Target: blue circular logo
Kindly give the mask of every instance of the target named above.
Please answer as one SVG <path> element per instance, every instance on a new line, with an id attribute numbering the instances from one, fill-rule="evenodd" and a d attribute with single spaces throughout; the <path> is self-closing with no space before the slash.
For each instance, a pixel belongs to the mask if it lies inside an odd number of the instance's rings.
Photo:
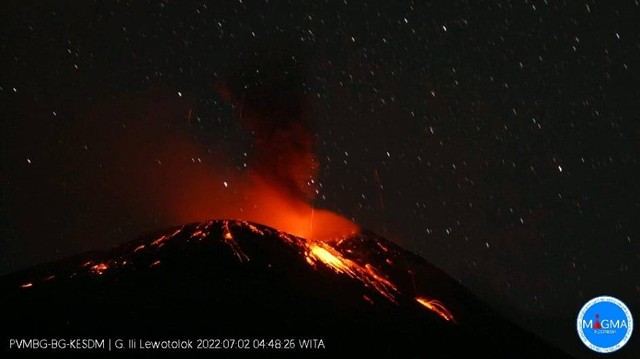
<path id="1" fill-rule="evenodd" d="M 613 297 L 607 296 L 600 296 L 589 301 L 583 306 L 578 315 L 577 322 L 577 329 L 579 337 L 587 347 L 594 351 L 601 353 L 610 353 L 616 351 L 624 346 L 629 340 L 633 330 L 633 319 L 627 306 L 621 301 Z"/>

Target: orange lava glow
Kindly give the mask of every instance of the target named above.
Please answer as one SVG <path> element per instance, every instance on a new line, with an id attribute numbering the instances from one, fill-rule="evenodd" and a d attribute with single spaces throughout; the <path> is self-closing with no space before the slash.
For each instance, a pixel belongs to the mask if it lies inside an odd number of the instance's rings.
<path id="1" fill-rule="evenodd" d="M 398 292 L 397 286 L 387 279 L 381 274 L 379 274 L 375 268 L 369 264 L 361 265 L 345 257 L 337 250 L 327 243 L 315 240 L 307 240 L 303 239 L 297 244 L 304 248 L 305 252 L 305 257 L 308 263 L 314 266 L 318 263 L 320 263 L 337 273 L 344 274 L 363 283 L 364 285 L 373 289 L 389 300 L 395 303 L 397 302 L 395 296 Z"/>
<path id="2" fill-rule="evenodd" d="M 360 227 L 350 220 L 330 211 L 316 208 L 305 198 L 297 195 L 284 188 L 277 183 L 264 178 L 262 174 L 249 171 L 243 176 L 232 177 L 227 180 L 228 187 L 220 186 L 221 180 L 216 180 L 213 176 L 211 181 L 201 185 L 199 189 L 192 189 L 203 193 L 196 199 L 185 201 L 181 201 L 172 208 L 179 210 L 179 222 L 185 223 L 197 221 L 205 221 L 214 218 L 235 219 L 262 224 L 299 237 L 325 241 L 348 237 L 359 232 Z M 165 240 L 160 238 L 152 245 L 159 245 Z"/>
<path id="3" fill-rule="evenodd" d="M 111 163 L 114 169 L 105 174 L 91 174 L 83 181 L 101 183 L 100 188 L 109 189 L 96 198 L 115 195 L 125 212 L 123 216 L 154 218 L 147 226 L 179 224 L 207 221 L 213 219 L 239 219 L 266 225 L 295 235 L 324 241 L 348 236 L 359 231 L 359 227 L 349 219 L 329 210 L 319 208 L 315 200 L 322 192 L 324 186 L 318 180 L 322 165 L 316 153 L 316 132 L 308 126 L 303 112 L 277 111 L 278 106 L 298 106 L 291 100 L 275 105 L 276 112 L 264 112 L 251 101 L 245 101 L 245 88 L 232 89 L 222 86 L 219 93 L 232 105 L 235 112 L 228 112 L 221 121 L 238 121 L 244 128 L 244 133 L 252 136 L 252 145 L 246 149 L 233 145 L 234 153 L 227 153 L 224 147 L 210 147 L 194 141 L 193 128 L 187 119 L 194 119 L 200 115 L 192 105 L 197 100 L 184 97 L 179 103 L 175 102 L 175 92 L 164 89 L 154 89 L 146 93 L 98 105 L 83 112 L 82 116 L 100 119 L 96 121 L 83 121 L 75 131 L 90 139 L 112 157 L 103 161 Z M 101 129 L 85 128 L 86 123 L 108 123 L 110 118 L 121 118 L 122 126 Z M 151 245 L 159 247 L 163 245 L 164 237 Z M 246 151 L 238 164 L 238 151 Z"/>
<path id="4" fill-rule="evenodd" d="M 333 239 L 343 238 L 357 233 L 360 229 L 355 223 L 337 214 L 327 210 L 317 209 L 301 198 L 292 196 L 285 191 L 279 189 L 256 177 L 253 181 L 253 185 L 248 191 L 251 202 L 239 217 L 245 220 L 264 224 L 294 235 L 300 237 L 325 241 Z"/>
<path id="5" fill-rule="evenodd" d="M 223 237 L 225 242 L 232 250 L 234 254 L 238 259 L 241 262 L 249 261 L 249 257 L 243 252 L 238 244 L 235 240 L 229 228 L 229 224 L 226 220 L 223 225 L 224 232 L 223 233 Z"/>
<path id="6" fill-rule="evenodd" d="M 108 270 L 108 266 L 104 263 L 100 263 L 91 267 L 91 270 L 94 274 L 101 275 L 107 270 Z"/>
<path id="7" fill-rule="evenodd" d="M 182 228 L 180 228 L 170 235 L 164 235 L 160 237 L 151 243 L 152 246 L 162 247 L 163 246 L 165 241 L 172 238 L 178 234 L 182 231 Z M 134 251 L 138 250 L 139 247 L 134 250 Z"/>
<path id="8" fill-rule="evenodd" d="M 446 320 L 455 322 L 453 315 L 449 311 L 442 303 L 436 300 L 430 299 L 423 297 L 415 297 L 416 301 L 421 305 L 440 316 L 441 317 Z"/>
<path id="9" fill-rule="evenodd" d="M 327 266 L 331 268 L 338 273 L 346 273 L 353 276 L 356 275 L 352 268 L 354 262 L 340 258 L 340 254 L 331 249 L 328 249 L 317 244 L 311 244 L 309 252 L 307 255 L 307 260 L 310 264 L 314 264 L 318 260 L 322 262 Z"/>
<path id="10" fill-rule="evenodd" d="M 315 152 L 316 138 L 312 130 L 305 125 L 303 116 L 285 111 L 266 113 L 245 100 L 245 94 L 241 92 L 236 93 L 223 85 L 219 90 L 224 98 L 233 104 L 237 111 L 235 115 L 240 123 L 253 134 L 252 155 L 245 155 L 243 167 L 230 166 L 224 154 L 201 153 L 195 146 L 182 154 L 178 148 L 173 155 L 192 159 L 193 166 L 185 169 L 184 162 L 165 161 L 148 177 L 156 181 L 167 177 L 167 170 L 172 181 L 182 185 L 170 195 L 168 207 L 176 211 L 181 223 L 209 220 L 213 218 L 236 219 L 258 223 L 301 237 L 325 241 L 347 237 L 358 232 L 359 228 L 354 222 L 336 213 L 315 207 L 314 200 L 323 188 L 318 181 L 320 163 Z M 288 102 L 277 106 L 290 106 Z"/>
<path id="11" fill-rule="evenodd" d="M 302 260 L 317 270 L 329 270 L 357 281 L 371 290 L 372 295 L 363 297 L 363 301 L 370 303 L 377 301 L 376 292 L 393 303 L 399 304 L 400 290 L 382 266 L 376 267 L 351 255 L 351 249 L 341 249 L 338 243 L 357 234 L 361 228 L 351 220 L 327 209 L 318 208 L 316 199 L 329 184 L 319 183 L 321 164 L 315 150 L 316 135 L 314 130 L 305 125 L 304 104 L 288 99 L 273 104 L 266 88 L 263 93 L 246 93 L 244 87 L 220 87 L 221 96 L 232 105 L 237 119 L 253 137 L 250 149 L 242 156 L 226 154 L 223 147 L 205 148 L 194 141 L 190 120 L 198 116 L 197 110 L 192 111 L 193 99 L 183 98 L 179 104 L 175 104 L 173 91 L 153 93 L 98 106 L 82 116 L 101 119 L 105 121 L 83 121 L 83 123 L 112 123 L 106 119 L 122 118 L 122 126 L 96 131 L 92 128 L 79 128 L 80 137 L 94 138 L 95 146 L 116 157 L 102 160 L 113 164 L 113 170 L 92 174 L 84 180 L 89 184 L 92 180 L 109 190 L 95 198 L 107 198 L 115 193 L 126 211 L 125 216 L 154 218 L 153 223 L 177 224 L 203 222 L 189 237 L 201 241 L 209 235 L 208 227 L 213 223 L 212 219 L 238 219 L 253 232 L 263 235 L 263 231 L 248 222 L 253 222 L 277 229 L 282 240 L 295 248 Z M 241 249 L 242 237 L 235 238 L 233 225 L 225 221 L 221 238 L 241 263 L 251 260 Z M 160 250 L 182 231 L 183 227 L 173 233 L 160 236 L 151 242 L 137 245 L 132 252 L 143 252 Z M 439 301 L 417 296 L 417 303 L 448 321 L 454 321 L 453 316 Z M 119 268 L 127 262 L 114 259 L 105 263 L 85 262 L 81 268 L 91 274 L 102 275 L 106 270 Z M 390 254 L 390 249 L 378 242 L 375 250 Z M 384 262 L 390 266 L 395 264 L 390 255 Z M 159 266 L 161 260 L 154 260 L 149 267 Z M 33 283 L 23 283 L 20 287 L 29 288 Z M 121 112 L 122 107 L 128 109 L 126 114 Z"/>
<path id="12" fill-rule="evenodd" d="M 295 236 L 289 233 L 279 231 L 278 236 L 286 243 L 297 248 L 308 264 L 316 269 L 320 266 L 330 269 L 336 273 L 345 275 L 360 282 L 367 287 L 376 291 L 381 295 L 392 302 L 397 304 L 396 296 L 399 292 L 398 287 L 367 262 L 362 264 L 345 257 L 335 246 L 335 242 L 327 242 L 316 239 Z M 257 234 L 264 235 L 263 231 L 247 221 L 233 222 L 224 220 L 222 224 L 223 231 L 222 236 L 223 241 L 230 247 L 236 257 L 241 263 L 251 260 L 242 250 L 240 244 L 236 241 L 232 229 L 239 224 Z M 207 222 L 199 227 L 191 238 L 208 235 L 208 228 L 212 222 Z M 364 300 L 373 303 L 372 299 L 365 296 Z"/>

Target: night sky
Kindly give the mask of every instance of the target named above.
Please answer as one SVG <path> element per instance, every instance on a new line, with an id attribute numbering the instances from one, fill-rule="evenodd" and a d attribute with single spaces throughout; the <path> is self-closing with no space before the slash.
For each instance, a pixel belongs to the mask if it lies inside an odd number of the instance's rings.
<path id="1" fill-rule="evenodd" d="M 454 1 L 400 2 L 369 1 L 297 2 L 246 0 L 220 3 L 152 1 L 3 1 L 0 5 L 0 180 L 0 270 L 2 274 L 83 251 L 106 248 L 154 230 L 196 220 L 208 201 L 201 198 L 230 191 L 254 151 L 253 134 L 237 120 L 239 108 L 220 93 L 226 85 L 276 101 L 304 103 L 302 118 L 314 136 L 319 167 L 317 207 L 332 210 L 426 258 L 518 323 L 566 348 L 580 343 L 572 324 L 582 304 L 597 295 L 612 295 L 627 303 L 640 316 L 640 107 L 640 5 L 634 0 L 612 5 L 603 1 L 498 1 L 488 2 Z"/>

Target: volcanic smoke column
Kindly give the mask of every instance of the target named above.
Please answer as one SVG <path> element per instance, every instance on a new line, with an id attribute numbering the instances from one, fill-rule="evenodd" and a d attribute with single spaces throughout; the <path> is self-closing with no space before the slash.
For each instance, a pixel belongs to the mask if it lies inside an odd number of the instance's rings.
<path id="1" fill-rule="evenodd" d="M 254 148 L 248 172 L 248 184 L 244 192 L 244 207 L 240 218 L 268 225 L 303 238 L 326 240 L 343 238 L 355 233 L 360 229 L 351 221 L 330 211 L 315 209 L 312 202 L 318 192 L 317 179 L 320 167 L 315 151 L 315 138 L 304 116 L 305 101 L 302 89 L 302 71 L 298 68 L 266 73 L 259 71 L 244 71 L 233 77 L 233 81 L 219 85 L 219 91 L 223 98 L 234 105 L 238 119 L 254 136 Z M 246 74 L 262 74 L 257 78 Z"/>

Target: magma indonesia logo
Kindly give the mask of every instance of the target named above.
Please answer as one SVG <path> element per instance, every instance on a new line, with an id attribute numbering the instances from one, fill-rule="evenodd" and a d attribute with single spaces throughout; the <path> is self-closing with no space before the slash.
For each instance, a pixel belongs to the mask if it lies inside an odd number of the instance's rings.
<path id="1" fill-rule="evenodd" d="M 611 353 L 621 348 L 628 342 L 633 330 L 633 320 L 630 312 L 627 306 L 621 301 L 615 298 L 608 296 L 601 296 L 593 299 L 586 303 L 579 312 L 577 320 L 577 330 L 581 339 L 586 346 L 594 351 L 601 353 Z"/>

